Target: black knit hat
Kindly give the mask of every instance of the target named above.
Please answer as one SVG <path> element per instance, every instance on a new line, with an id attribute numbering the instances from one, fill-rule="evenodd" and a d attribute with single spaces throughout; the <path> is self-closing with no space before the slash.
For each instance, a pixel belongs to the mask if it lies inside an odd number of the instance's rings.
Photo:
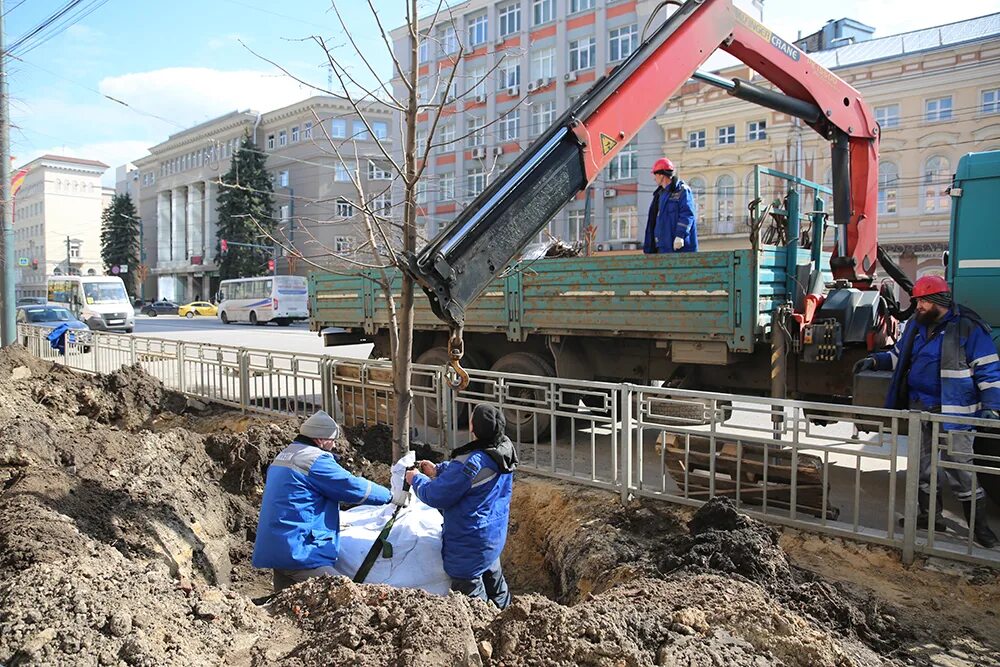
<path id="1" fill-rule="evenodd" d="M 495 443 L 499 441 L 504 434 L 506 423 L 505 417 L 502 411 L 489 404 L 478 404 L 475 409 L 472 416 L 472 430 L 478 440 Z"/>
<path id="2" fill-rule="evenodd" d="M 951 307 L 953 300 L 952 294 L 949 292 L 941 292 L 937 293 L 931 294 L 919 298 L 924 299 L 936 305 L 947 308 Z"/>

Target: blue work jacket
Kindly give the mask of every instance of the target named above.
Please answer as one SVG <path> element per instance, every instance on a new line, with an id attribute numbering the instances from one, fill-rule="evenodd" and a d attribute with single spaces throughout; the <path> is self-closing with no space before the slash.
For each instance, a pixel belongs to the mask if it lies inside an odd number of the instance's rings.
<path id="1" fill-rule="evenodd" d="M 352 475 L 339 464 L 334 455 L 315 446 L 297 440 L 280 452 L 268 468 L 252 561 L 256 568 L 305 569 L 332 565 L 339 556 L 339 506 L 340 502 L 369 505 L 387 504 L 392 498 L 389 490 L 368 480 Z"/>
<path id="2" fill-rule="evenodd" d="M 698 242 L 696 224 L 696 205 L 692 191 L 683 180 L 675 179 L 667 188 L 658 188 L 659 195 L 651 204 L 644 242 L 644 253 L 670 253 L 675 252 L 673 248 L 674 239 L 679 237 L 684 240 L 684 246 L 678 252 L 694 252 L 698 250 Z M 653 225 L 648 224 L 652 218 L 654 205 L 656 209 Z"/>

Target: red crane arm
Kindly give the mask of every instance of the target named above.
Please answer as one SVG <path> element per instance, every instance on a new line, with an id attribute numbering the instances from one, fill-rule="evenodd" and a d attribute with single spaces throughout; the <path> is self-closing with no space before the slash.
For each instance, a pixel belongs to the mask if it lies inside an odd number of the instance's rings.
<path id="1" fill-rule="evenodd" d="M 608 77 L 619 79 L 618 85 L 593 108 L 579 110 L 573 130 L 584 146 L 584 166 L 588 184 L 687 81 L 718 47 L 728 52 L 764 76 L 783 93 L 789 106 L 815 111 L 802 116 L 811 127 L 832 142 L 835 222 L 840 232 L 832 263 L 834 277 L 863 286 L 870 284 L 877 262 L 878 128 L 870 109 L 856 90 L 733 5 L 732 0 L 689 0 L 668 19 L 663 40 L 638 63 L 625 63 L 633 69 L 624 77 L 612 72 Z M 772 90 L 763 93 L 778 97 Z"/>

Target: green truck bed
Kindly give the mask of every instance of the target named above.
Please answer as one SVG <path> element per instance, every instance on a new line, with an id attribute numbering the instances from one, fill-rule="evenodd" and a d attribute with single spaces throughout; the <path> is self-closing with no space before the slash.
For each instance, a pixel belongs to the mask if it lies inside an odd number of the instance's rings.
<path id="1" fill-rule="evenodd" d="M 674 341 L 724 341 L 731 352 L 753 352 L 755 343 L 768 335 L 773 308 L 786 297 L 786 248 L 766 246 L 756 253 L 750 249 L 662 255 L 622 254 L 540 260 L 524 263 L 496 280 L 466 312 L 466 332 L 504 333 L 510 341 L 522 341 L 532 334 L 646 338 Z M 350 275 L 315 273 L 310 276 L 311 328 L 316 332 L 331 326 L 370 336 L 387 327 L 388 313 L 382 289 L 364 273 Z M 422 291 L 416 297 L 415 328 L 421 331 L 444 330 L 445 325 L 434 316 Z M 799 250 L 799 264 L 809 262 L 809 250 Z M 399 275 L 394 273 L 394 294 L 398 295 Z"/>

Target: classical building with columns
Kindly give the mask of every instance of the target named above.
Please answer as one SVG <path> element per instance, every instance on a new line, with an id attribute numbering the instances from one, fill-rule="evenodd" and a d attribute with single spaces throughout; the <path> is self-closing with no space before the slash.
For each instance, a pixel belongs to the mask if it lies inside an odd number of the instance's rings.
<path id="1" fill-rule="evenodd" d="M 337 256 L 352 252 L 362 234 L 354 203 L 359 197 L 350 175 L 359 173 L 366 199 L 386 191 L 377 204 L 391 211 L 390 177 L 375 141 L 376 137 L 389 150 L 390 111 L 383 107 L 366 107 L 365 114 L 371 133 L 346 99 L 330 96 L 316 96 L 269 112 L 235 111 L 170 136 L 144 156 L 119 170 L 118 192 L 129 192 L 136 201 L 142 221 L 144 258 L 142 272 L 146 298 L 165 298 L 179 302 L 211 298 L 218 291 L 218 209 L 219 179 L 225 174 L 244 134 L 251 134 L 258 148 L 268 154 L 266 166 L 272 175 L 276 219 L 282 244 L 295 249 L 310 261 L 298 262 L 283 254 L 278 259 L 278 273 L 306 274 L 313 264 L 335 265 Z M 331 140 L 341 147 L 342 160 L 330 145 Z"/>

